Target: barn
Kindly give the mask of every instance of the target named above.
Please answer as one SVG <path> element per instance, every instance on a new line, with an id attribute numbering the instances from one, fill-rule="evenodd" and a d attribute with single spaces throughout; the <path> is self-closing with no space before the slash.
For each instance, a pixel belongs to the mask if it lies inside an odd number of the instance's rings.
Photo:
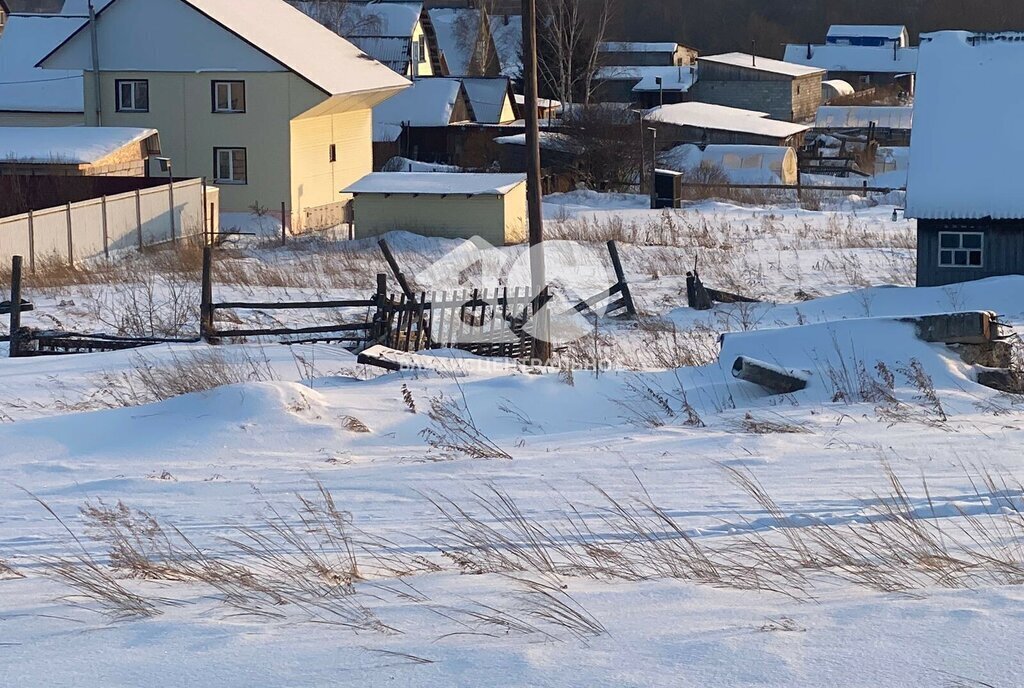
<path id="1" fill-rule="evenodd" d="M 797 122 L 813 119 L 821 99 L 824 70 L 742 53 L 730 53 L 698 58 L 698 80 L 691 90 L 692 100 L 731 107 L 765 111 L 775 119 Z"/>
<path id="2" fill-rule="evenodd" d="M 1024 91 L 1004 86 L 1024 80 L 1024 33 L 979 34 L 964 32 L 939 32 L 923 35 L 907 197 L 906 216 L 918 219 L 918 286 L 946 285 L 996 276 L 1024 274 L 1024 195 L 1020 191 L 1019 161 L 1024 159 L 1024 140 L 1018 132 L 1024 115 Z"/>
<path id="3" fill-rule="evenodd" d="M 809 128 L 803 125 L 770 119 L 766 113 L 703 103 L 690 102 L 661 106 L 647 111 L 644 115 L 644 122 L 657 130 L 657 145 L 663 150 L 685 143 L 707 144 L 757 145 L 798 147 Z"/>
<path id="4" fill-rule="evenodd" d="M 516 244 L 525 241 L 527 234 L 526 205 L 526 176 L 521 174 L 429 173 L 372 173 L 341 192 L 353 195 L 355 237 L 362 238 L 380 235 L 390 231 L 402 230 L 433 237 L 468 239 L 477 236 L 494 245 Z"/>

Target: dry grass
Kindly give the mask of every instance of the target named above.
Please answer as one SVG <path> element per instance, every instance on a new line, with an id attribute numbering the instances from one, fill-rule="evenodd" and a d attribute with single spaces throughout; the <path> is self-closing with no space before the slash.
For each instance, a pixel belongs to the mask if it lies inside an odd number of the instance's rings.
<path id="1" fill-rule="evenodd" d="M 452 452 L 479 459 L 512 459 L 511 455 L 493 442 L 478 426 L 464 396 L 460 400 L 441 393 L 430 399 L 430 408 L 427 414 L 431 422 L 430 426 L 422 430 L 420 434 L 432 448 L 448 453 Z"/>

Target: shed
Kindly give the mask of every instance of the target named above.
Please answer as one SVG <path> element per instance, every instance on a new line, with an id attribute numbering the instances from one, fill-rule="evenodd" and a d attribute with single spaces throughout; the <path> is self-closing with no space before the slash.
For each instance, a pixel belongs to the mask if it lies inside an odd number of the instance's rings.
<path id="1" fill-rule="evenodd" d="M 698 51 L 675 42 L 647 42 L 609 41 L 601 43 L 598 47 L 600 64 L 607 66 L 688 66 L 696 63 Z"/>
<path id="2" fill-rule="evenodd" d="M 827 33 L 826 38 L 826 44 L 882 47 L 880 46 L 891 47 L 895 45 L 899 47 L 907 47 L 909 43 L 909 34 L 905 25 L 831 25 Z"/>
<path id="3" fill-rule="evenodd" d="M 695 81 L 695 68 L 688 66 L 608 66 L 598 69 L 594 76 L 597 100 L 606 102 L 637 103 L 644 107 L 654 107 L 659 105 L 683 102 L 689 99 L 688 94 Z"/>
<path id="4" fill-rule="evenodd" d="M 795 150 L 791 147 L 771 146 L 710 145 L 703 149 L 693 144 L 684 144 L 661 154 L 658 159 L 659 165 L 670 170 L 685 173 L 694 171 L 703 164 L 712 165 L 721 170 L 732 184 L 773 184 L 796 185 L 798 175 L 798 160 Z"/>
<path id="5" fill-rule="evenodd" d="M 859 90 L 881 86 L 896 85 L 909 94 L 915 91 L 915 76 L 918 64 L 918 48 L 892 46 L 886 47 L 835 44 L 817 45 L 808 44 L 789 44 L 785 51 L 785 60 L 792 63 L 826 70 L 828 80 L 845 80 Z"/>
<path id="6" fill-rule="evenodd" d="M 881 145 L 905 147 L 909 145 L 913 122 L 913 107 L 905 106 L 823 106 L 819 110 L 814 127 L 816 132 L 827 134 L 838 134 L 866 136 L 869 130 L 873 130 L 873 136 Z"/>
<path id="7" fill-rule="evenodd" d="M 730 107 L 764 111 L 775 119 L 797 122 L 813 119 L 820 102 L 822 81 L 826 71 L 818 68 L 735 52 L 698 58 L 698 79 L 691 91 L 693 100 Z"/>
<path id="8" fill-rule="evenodd" d="M 644 116 L 645 121 L 657 128 L 659 149 L 664 150 L 685 143 L 692 143 L 704 145 L 713 144 L 766 145 L 795 147 L 802 142 L 803 135 L 810 130 L 808 126 L 770 119 L 765 112 L 752 111 L 704 103 L 691 102 L 662 106 L 647 111 Z"/>
<path id="9" fill-rule="evenodd" d="M 159 134 L 155 129 L 118 127 L 0 127 L 0 174 L 82 176 L 146 176 L 148 156 L 160 154 Z"/>
<path id="10" fill-rule="evenodd" d="M 839 79 L 830 79 L 822 82 L 822 104 L 826 104 L 838 98 L 853 95 L 855 91 L 854 87 L 846 81 Z"/>
<path id="11" fill-rule="evenodd" d="M 403 230 L 434 237 L 469 239 L 478 236 L 494 245 L 521 243 L 527 236 L 526 201 L 526 176 L 520 174 L 423 173 L 382 172 L 368 175 L 341 192 L 353 195 L 355 234 L 357 238 L 377 236 L 390 231 Z"/>
<path id="12" fill-rule="evenodd" d="M 1024 195 L 1020 191 L 1019 165 L 1024 156 L 1024 141 L 1019 132 L 1024 115 L 1024 90 L 1004 86 L 1024 81 L 1024 33 L 978 34 L 963 32 L 941 32 L 923 35 L 907 196 L 906 216 L 918 219 L 918 286 L 944 285 L 995 276 L 1024 273 Z"/>

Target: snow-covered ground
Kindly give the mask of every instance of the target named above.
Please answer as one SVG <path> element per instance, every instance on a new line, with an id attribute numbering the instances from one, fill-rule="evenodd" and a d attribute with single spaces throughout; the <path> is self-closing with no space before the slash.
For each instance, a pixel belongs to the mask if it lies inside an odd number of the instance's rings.
<path id="1" fill-rule="evenodd" d="M 640 323 L 603 321 L 558 369 L 538 369 L 448 352 L 423 359 L 429 368 L 387 374 L 362 366 L 348 353 L 328 345 L 172 345 L 112 354 L 0 361 L 0 558 L 16 573 L 0 574 L 0 668 L 6 685 L 438 686 L 1012 686 L 1024 684 L 1020 631 L 1024 570 L 1020 441 L 1024 438 L 1024 401 L 974 384 L 975 370 L 945 346 L 922 343 L 899 317 L 954 310 L 993 309 L 1008 323 L 1024 326 L 1024 278 L 1002 278 L 946 289 L 913 289 L 913 225 L 886 207 L 852 201 L 833 213 L 704 203 L 674 214 L 643 210 L 643 198 L 574 193 L 548 199 L 549 227 L 564 240 L 617 238 L 630 282 L 644 315 Z M 360 294 L 380 264 L 371 244 L 297 243 L 285 249 L 257 245 L 223 254 L 220 294 L 262 298 Z M 97 329 L 118 306 L 113 287 L 31 287 L 32 325 L 54 318 Z M 808 389 L 780 397 L 733 378 L 729 367 L 742 354 L 806 374 Z M 685 306 L 684 279 L 696 259 L 707 284 L 769 300 L 697 313 Z M 414 278 L 460 243 L 396 235 L 390 238 Z M 234 383 L 180 397 L 167 393 L 197 378 Z M 606 367 L 572 369 L 593 348 Z M 600 276 L 576 275 L 581 289 Z"/>

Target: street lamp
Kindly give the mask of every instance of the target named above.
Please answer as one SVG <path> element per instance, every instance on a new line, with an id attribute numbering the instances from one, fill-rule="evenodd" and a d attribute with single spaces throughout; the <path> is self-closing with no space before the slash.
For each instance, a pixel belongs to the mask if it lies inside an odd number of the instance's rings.
<path id="1" fill-rule="evenodd" d="M 168 177 L 169 191 L 169 210 L 170 234 L 172 241 L 177 241 L 175 221 L 174 212 L 175 214 L 174 192 L 172 166 L 172 160 L 168 157 L 157 157 L 156 159 L 159 164 L 161 172 L 166 173 Z"/>

